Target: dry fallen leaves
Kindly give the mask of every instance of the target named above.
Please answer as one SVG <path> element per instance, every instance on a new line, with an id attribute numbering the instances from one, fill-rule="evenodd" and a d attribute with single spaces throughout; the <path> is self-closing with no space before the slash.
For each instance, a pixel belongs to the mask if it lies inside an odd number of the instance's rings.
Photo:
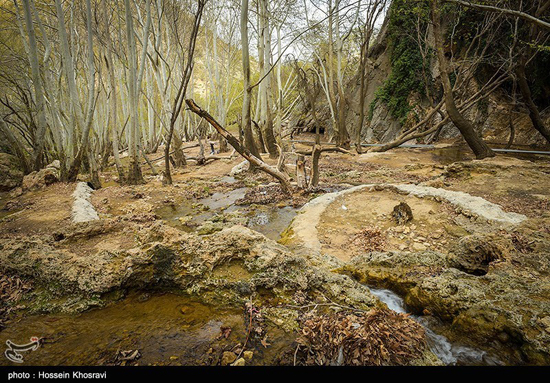
<path id="1" fill-rule="evenodd" d="M 414 359 L 422 357 L 426 346 L 425 333 L 423 327 L 410 318 L 405 314 L 401 314 L 385 309 L 375 309 L 363 314 L 347 312 L 319 315 L 312 313 L 307 314 L 302 323 L 302 329 L 298 342 L 301 350 L 301 363 L 308 365 L 405 365 Z"/>
<path id="2" fill-rule="evenodd" d="M 351 240 L 353 245 L 361 249 L 361 252 L 383 251 L 386 245 L 386 237 L 384 233 L 377 227 L 367 227 L 353 235 Z"/>

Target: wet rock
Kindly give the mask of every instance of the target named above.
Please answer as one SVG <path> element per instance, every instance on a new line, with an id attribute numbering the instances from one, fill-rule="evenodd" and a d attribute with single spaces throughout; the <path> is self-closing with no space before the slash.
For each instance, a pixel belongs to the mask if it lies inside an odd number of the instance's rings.
<path id="1" fill-rule="evenodd" d="M 225 351 L 224 353 L 223 351 L 222 357 L 220 363 L 221 366 L 227 366 L 231 364 L 236 361 L 237 357 L 238 356 L 234 353 L 229 351 Z"/>
<path id="2" fill-rule="evenodd" d="M 504 260 L 508 254 L 508 250 L 511 246 L 511 243 L 506 243 L 506 240 L 492 235 L 470 235 L 460 239 L 456 245 L 452 248 L 448 257 L 449 265 L 470 274 L 477 275 L 485 275 L 488 271 L 490 263 L 499 260 Z"/>
<path id="3" fill-rule="evenodd" d="M 539 273 L 538 269 L 544 260 L 548 261 L 548 256 L 542 253 L 528 255 L 533 265 L 518 267 L 519 261 L 524 256 L 511 252 L 507 255 L 499 249 L 489 249 L 494 253 L 510 258 L 505 262 L 490 263 L 487 274 L 480 276 L 472 275 L 449 265 L 452 261 L 439 252 L 429 251 L 413 253 L 390 252 L 386 253 L 370 253 L 355 257 L 341 270 L 355 276 L 359 281 L 372 285 L 383 285 L 402 295 L 408 307 L 417 312 L 429 312 L 451 325 L 451 329 L 458 337 L 462 336 L 485 345 L 492 342 L 505 343 L 507 347 L 499 350 L 501 358 L 511 364 L 523 363 L 534 364 L 550 364 L 550 335 L 539 320 L 541 313 L 550 312 L 550 273 Z M 500 246 L 507 246 L 505 240 L 497 242 Z M 486 237 L 484 242 L 493 241 Z M 475 243 L 482 241 L 479 237 Z"/>
<path id="4" fill-rule="evenodd" d="M 412 220 L 413 218 L 412 210 L 408 204 L 404 202 L 401 202 L 401 203 L 395 206 L 392 213 L 392 216 L 394 220 L 398 225 L 402 225 Z"/>
<path id="5" fill-rule="evenodd" d="M 0 153 L 0 191 L 8 191 L 21 185 L 23 178 L 23 173 L 18 162 L 17 158 L 9 154 L 5 153 Z"/>
<path id="6" fill-rule="evenodd" d="M 202 225 L 198 228 L 197 233 L 200 235 L 209 235 L 222 230 L 227 225 L 225 225 L 221 222 L 213 222 L 207 221 Z"/>
<path id="7" fill-rule="evenodd" d="M 57 296 L 87 297 L 131 289 L 163 288 L 182 291 L 198 296 L 207 303 L 242 304 L 259 291 L 272 295 L 283 302 L 292 300 L 291 292 L 302 291 L 308 296 L 321 295 L 343 304 L 367 308 L 374 306 L 377 302 L 366 287 L 361 286 L 346 276 L 340 275 L 309 265 L 304 258 L 290 252 L 284 247 L 260 234 L 242 226 L 234 226 L 207 236 L 186 233 L 159 222 L 141 226 L 129 221 L 120 224 L 117 219 L 108 219 L 71 226 L 65 233 L 64 243 L 69 244 L 79 240 L 79 247 L 72 249 L 57 246 L 58 242 L 53 242 L 37 237 L 29 237 L 23 240 L 8 238 L 0 238 L 0 268 L 10 275 L 30 276 L 41 284 L 49 286 Z M 135 237 L 134 243 L 142 245 L 127 249 L 115 247 L 94 249 L 83 254 L 78 250 L 88 241 L 95 241 L 94 235 L 108 233 L 113 236 Z"/>

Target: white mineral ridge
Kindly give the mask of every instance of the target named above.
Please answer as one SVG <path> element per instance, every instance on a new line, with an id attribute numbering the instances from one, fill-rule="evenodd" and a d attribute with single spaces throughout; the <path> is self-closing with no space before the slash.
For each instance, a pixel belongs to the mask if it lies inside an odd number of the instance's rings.
<path id="1" fill-rule="evenodd" d="M 339 197 L 351 193 L 366 189 L 370 189 L 376 186 L 388 189 L 394 188 L 400 191 L 422 198 L 430 197 L 444 200 L 455 206 L 459 207 L 463 211 L 490 221 L 507 224 L 516 225 L 527 219 L 524 215 L 511 212 L 506 212 L 498 205 L 490 202 L 480 197 L 473 196 L 467 193 L 437 188 L 416 185 L 404 184 L 370 184 L 356 186 L 342 191 L 324 194 L 310 201 L 301 208 L 299 213 L 294 219 L 292 223 L 292 227 L 295 237 L 306 247 L 317 252 L 321 250 L 321 245 L 318 238 L 317 226 L 323 213 L 328 206 Z"/>
<path id="2" fill-rule="evenodd" d="M 89 187 L 87 183 L 83 182 L 79 182 L 76 187 L 72 195 L 74 199 L 72 210 L 72 219 L 74 223 L 82 222 L 86 222 L 100 219 L 95 209 L 90 201 L 91 194 L 93 190 Z"/>
<path id="3" fill-rule="evenodd" d="M 391 185 L 402 191 L 421 198 L 426 197 L 437 197 L 445 200 L 453 205 L 461 208 L 471 213 L 484 218 L 490 221 L 505 223 L 516 225 L 527 219 L 526 215 L 510 212 L 506 212 L 498 205 L 490 202 L 480 197 L 473 196 L 464 192 L 454 191 L 438 188 L 424 186 L 405 184 Z"/>

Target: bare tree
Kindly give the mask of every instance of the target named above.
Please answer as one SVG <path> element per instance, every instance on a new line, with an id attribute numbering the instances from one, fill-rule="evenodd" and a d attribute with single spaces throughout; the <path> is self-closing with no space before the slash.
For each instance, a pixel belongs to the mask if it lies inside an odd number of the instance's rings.
<path id="1" fill-rule="evenodd" d="M 175 125 L 182 108 L 190 78 L 192 73 L 194 62 L 193 60 L 197 36 L 198 34 L 202 15 L 206 0 L 198 0 L 197 5 L 197 9 L 194 16 L 194 21 L 189 41 L 185 66 L 180 81 L 175 99 L 174 98 L 170 122 L 170 127 L 165 141 L 164 158 L 165 163 L 164 184 L 172 184 L 172 180 L 170 170 L 170 146 L 174 132 Z"/>
<path id="2" fill-rule="evenodd" d="M 431 19 L 434 29 L 435 47 L 438 60 L 442 85 L 443 86 L 445 106 L 450 119 L 459 130 L 466 141 L 478 159 L 495 156 L 495 154 L 477 134 L 472 123 L 461 114 L 456 105 L 454 97 L 453 90 L 450 79 L 450 71 L 444 49 L 443 34 L 441 27 L 440 4 L 438 0 L 432 0 L 431 7 Z"/>

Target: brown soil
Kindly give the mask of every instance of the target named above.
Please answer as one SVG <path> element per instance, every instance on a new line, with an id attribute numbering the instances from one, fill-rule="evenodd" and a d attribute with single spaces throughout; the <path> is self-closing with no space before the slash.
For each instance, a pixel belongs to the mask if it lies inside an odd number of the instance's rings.
<path id="1" fill-rule="evenodd" d="M 322 215 L 318 226 L 319 236 L 323 251 L 346 261 L 355 255 L 371 251 L 389 251 L 393 250 L 408 251 L 417 251 L 430 249 L 445 253 L 460 236 L 468 232 L 456 223 L 458 216 L 450 206 L 433 201 L 410 196 L 406 196 L 388 191 L 360 191 L 342 196 L 331 204 Z M 395 206 L 404 201 L 411 207 L 414 219 L 403 225 L 398 225 L 392 217 L 392 212 Z M 358 235 L 364 230 L 374 228 L 379 231 L 380 235 L 371 234 L 370 239 L 363 234 L 361 240 L 356 240 Z"/>

